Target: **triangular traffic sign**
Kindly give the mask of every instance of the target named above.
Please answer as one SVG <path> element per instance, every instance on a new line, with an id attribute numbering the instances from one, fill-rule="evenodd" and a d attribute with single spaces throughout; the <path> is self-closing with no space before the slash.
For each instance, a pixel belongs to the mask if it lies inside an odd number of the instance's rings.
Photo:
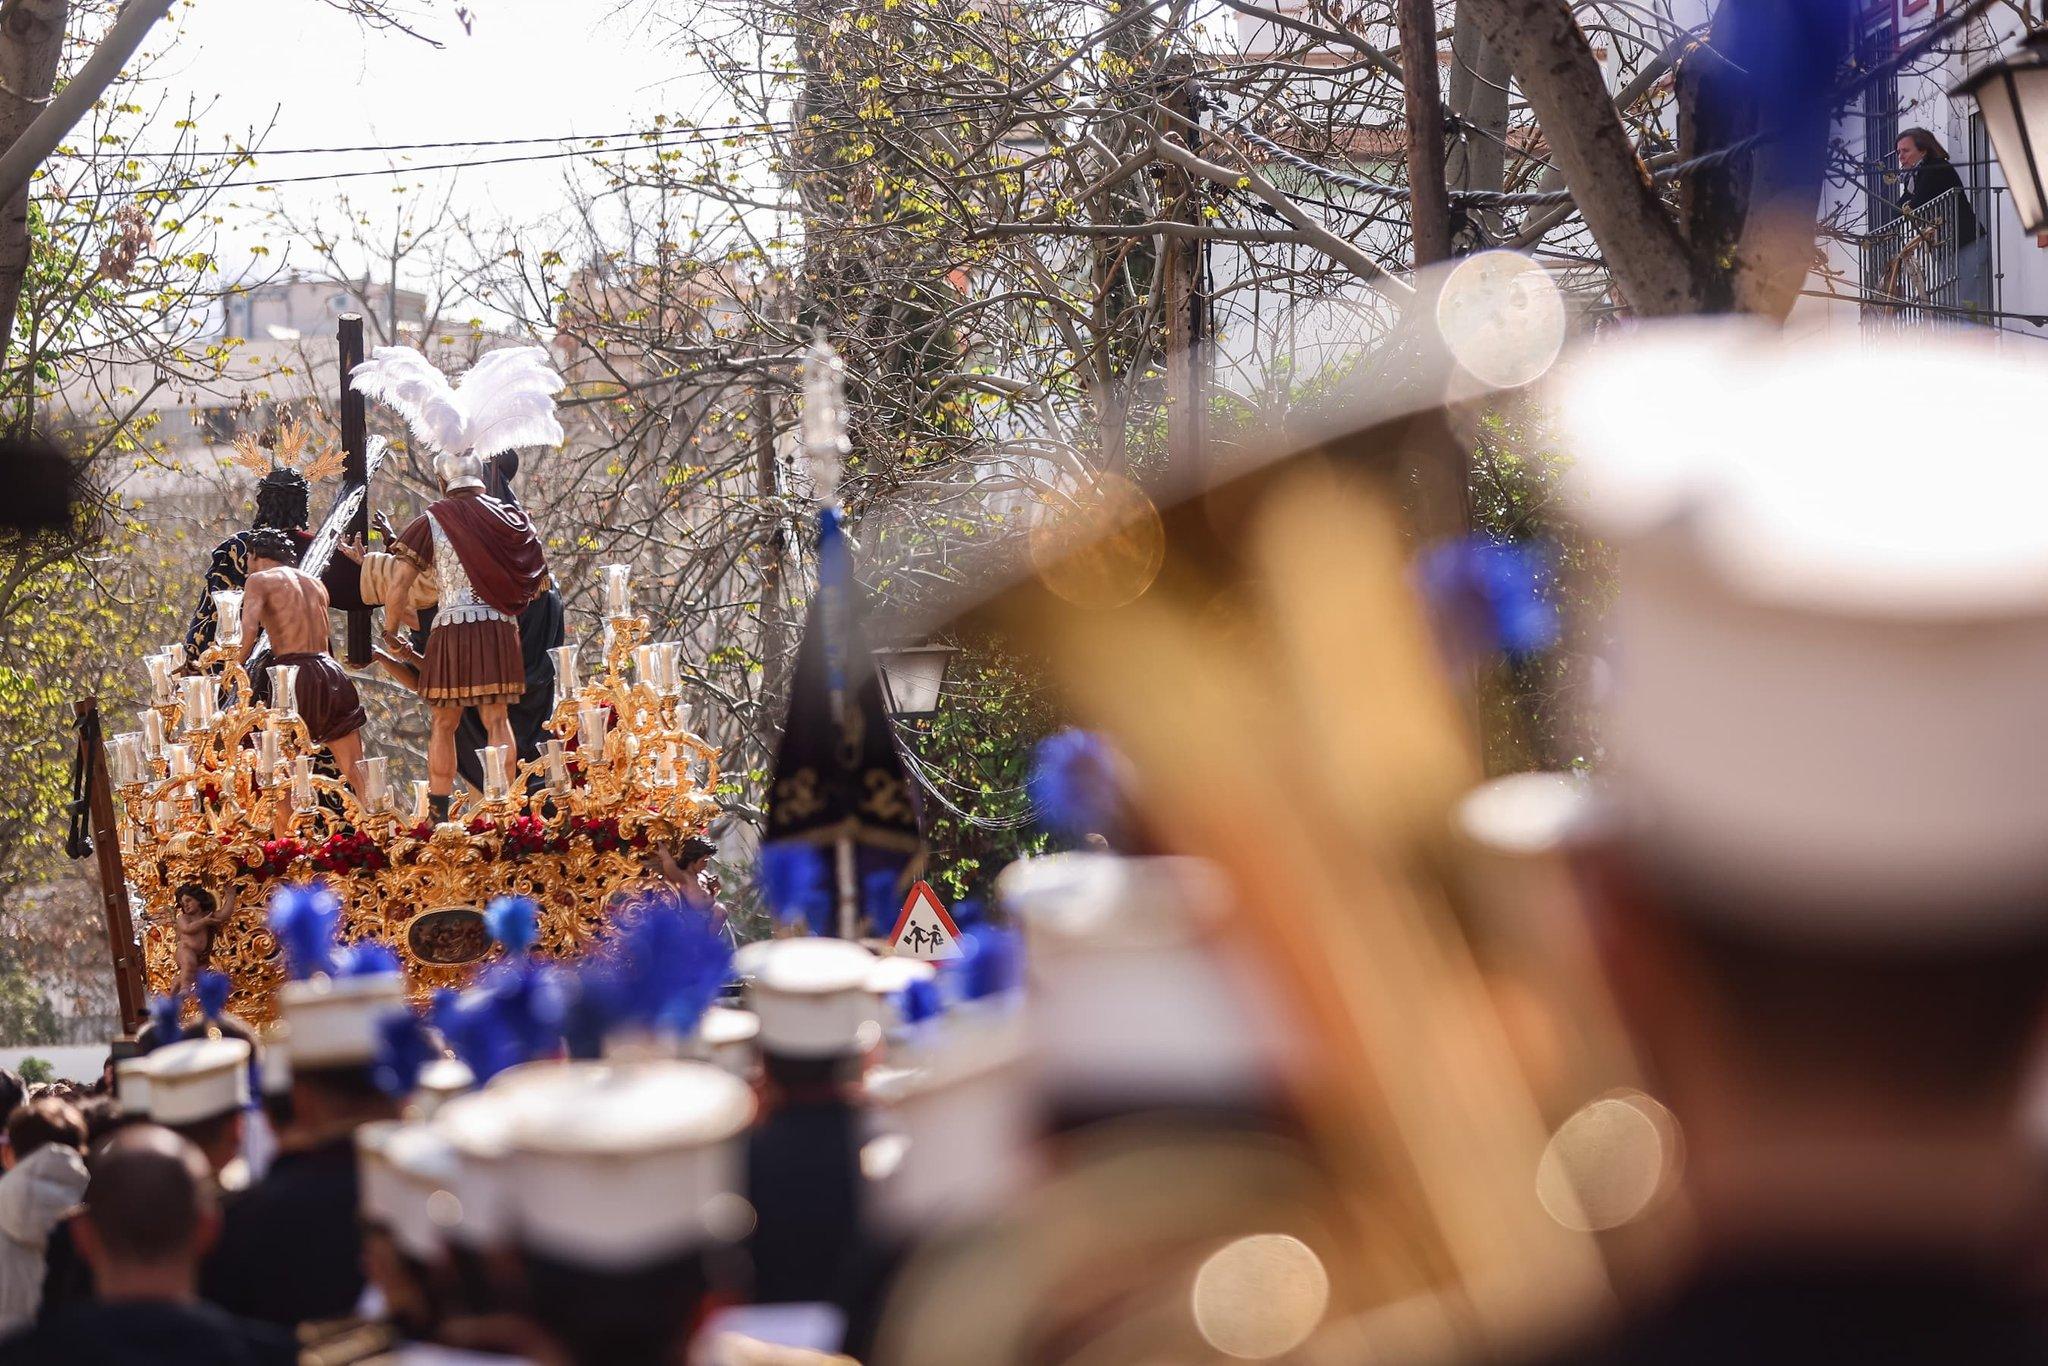
<path id="1" fill-rule="evenodd" d="M 960 931 L 945 907 L 927 883 L 920 881 L 913 886 L 890 936 L 891 953 L 898 956 L 938 961 L 954 960 L 963 956 L 960 940 Z"/>

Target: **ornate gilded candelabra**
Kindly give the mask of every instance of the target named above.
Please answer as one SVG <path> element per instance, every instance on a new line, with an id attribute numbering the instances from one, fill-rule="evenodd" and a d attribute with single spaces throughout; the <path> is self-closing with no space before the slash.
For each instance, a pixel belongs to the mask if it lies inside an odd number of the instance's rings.
<path id="1" fill-rule="evenodd" d="M 153 702 L 140 713 L 141 729 L 112 737 L 109 762 L 122 809 L 122 858 L 132 897 L 142 910 L 144 961 L 151 991 L 168 991 L 176 981 L 178 890 L 196 883 L 232 909 L 214 939 L 210 962 L 234 981 L 230 1008 L 252 1021 L 266 1019 L 284 967 L 264 917 L 275 885 L 323 878 L 343 901 L 342 939 L 380 939 L 398 952 L 418 993 L 462 984 L 491 949 L 481 910 L 495 895 L 530 895 L 541 907 L 538 946 L 545 953 L 571 957 L 605 933 L 614 915 L 651 885 L 642 868 L 650 845 L 703 830 L 717 811 L 718 751 L 690 729 L 678 642 L 649 643 L 647 619 L 633 614 L 627 566 L 604 567 L 605 631 L 594 674 L 583 678 L 576 644 L 555 649 L 556 700 L 539 758 L 522 764 L 501 749 L 480 750 L 484 790 L 460 796 L 448 821 L 430 820 L 425 782 L 417 782 L 403 812 L 381 756 L 365 759 L 360 793 L 339 777 L 295 710 L 293 666 L 272 666 L 265 701 L 240 663 L 241 593 L 216 593 L 218 636 L 190 676 L 177 676 L 177 646 L 147 658 Z"/>

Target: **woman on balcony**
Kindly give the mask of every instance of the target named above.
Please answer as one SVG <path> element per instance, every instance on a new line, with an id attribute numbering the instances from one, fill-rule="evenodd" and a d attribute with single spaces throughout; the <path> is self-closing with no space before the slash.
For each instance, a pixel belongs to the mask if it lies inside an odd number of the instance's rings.
<path id="1" fill-rule="evenodd" d="M 1938 231 L 1951 220 L 1955 225 L 1954 303 L 1967 314 L 1990 308 L 1990 291 L 1988 242 L 1980 241 L 1980 229 L 1966 187 L 1944 147 L 1930 130 L 1916 126 L 1902 131 L 1895 142 L 1902 182 L 1901 206 L 1912 218 L 1928 218 L 1928 228 Z M 1954 191 L 1954 197 L 1931 215 L 1928 210 L 1944 195 Z M 1973 320 L 1960 315 L 1958 321 Z"/>
<path id="2" fill-rule="evenodd" d="M 1979 230 L 1960 176 L 1946 151 L 1932 132 L 1923 127 L 1905 129 L 1899 136 L 1896 145 L 1903 189 L 1900 205 L 1911 212 L 1923 209 L 1944 193 L 1952 190 L 1957 192 L 1956 211 L 1960 246 L 1967 246 L 1977 238 Z"/>

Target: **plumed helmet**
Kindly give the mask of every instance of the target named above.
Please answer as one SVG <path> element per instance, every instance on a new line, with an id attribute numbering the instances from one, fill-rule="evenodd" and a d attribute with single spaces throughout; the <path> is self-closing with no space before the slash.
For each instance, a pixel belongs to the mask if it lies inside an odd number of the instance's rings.
<path id="1" fill-rule="evenodd" d="M 436 456 L 434 467 L 436 476 L 443 491 L 451 493 L 464 488 L 484 489 L 484 462 L 472 453 L 466 451 L 461 453 L 442 452 Z"/>

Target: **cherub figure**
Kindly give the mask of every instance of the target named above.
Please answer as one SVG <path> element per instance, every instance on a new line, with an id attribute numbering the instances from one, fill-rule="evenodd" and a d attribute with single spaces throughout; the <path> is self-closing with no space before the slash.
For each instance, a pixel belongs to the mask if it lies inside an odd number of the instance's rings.
<path id="1" fill-rule="evenodd" d="M 234 909 L 233 891 L 219 901 L 209 889 L 199 883 L 187 883 L 176 890 L 174 919 L 178 976 L 177 991 L 182 994 L 195 988 L 198 975 L 209 967 L 212 950 L 219 932 L 232 917 Z"/>

